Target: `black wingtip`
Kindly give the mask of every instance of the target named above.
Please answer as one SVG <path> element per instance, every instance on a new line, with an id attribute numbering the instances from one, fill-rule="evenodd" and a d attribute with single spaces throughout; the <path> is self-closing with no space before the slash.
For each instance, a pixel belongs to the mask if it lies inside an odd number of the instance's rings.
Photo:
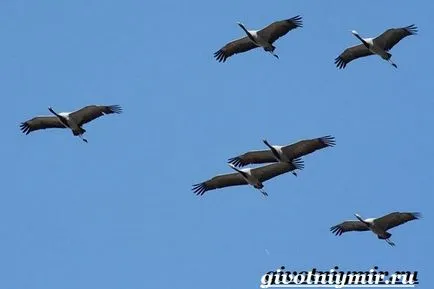
<path id="1" fill-rule="evenodd" d="M 417 35 L 418 33 L 418 28 L 414 25 L 416 24 L 411 24 L 413 25 L 410 25 L 404 28 L 407 30 L 409 34 L 413 35 Z"/>
<path id="2" fill-rule="evenodd" d="M 115 113 L 119 114 L 123 112 L 123 110 L 121 106 L 119 105 L 110 105 L 109 108 L 111 112 L 111 113 Z"/>
<path id="3" fill-rule="evenodd" d="M 327 146 L 328 146 L 332 147 L 336 145 L 336 142 L 335 137 L 334 137 L 330 135 L 326 135 L 328 136 L 321 137 L 320 140 Z"/>
<path id="4" fill-rule="evenodd" d="M 227 59 L 228 58 L 224 53 L 222 49 L 218 50 L 218 51 L 214 53 L 214 57 L 215 57 L 217 61 L 221 63 L 222 62 L 224 63 Z"/>
<path id="5" fill-rule="evenodd" d="M 192 188 L 192 190 L 197 196 L 201 196 L 206 192 L 206 188 L 204 183 L 197 183 L 199 184 L 194 184 Z"/>
<path id="6" fill-rule="evenodd" d="M 302 17 L 299 15 L 296 16 L 291 18 L 290 17 L 290 21 L 297 27 L 303 27 Z"/>
<path id="7" fill-rule="evenodd" d="M 294 159 L 291 161 L 293 165 L 294 165 L 296 169 L 303 170 L 304 168 L 304 162 L 301 158 L 298 158 Z"/>
<path id="8" fill-rule="evenodd" d="M 334 235 L 339 236 L 343 234 L 341 233 L 343 233 L 341 228 L 338 226 L 332 226 L 330 229 L 330 230 Z"/>
<path id="9" fill-rule="evenodd" d="M 244 165 L 244 164 L 240 158 L 238 157 L 228 158 L 228 163 L 229 163 L 235 166 L 236 167 L 243 167 Z"/>
<path id="10" fill-rule="evenodd" d="M 27 135 L 30 133 L 30 126 L 26 123 L 28 122 L 24 122 L 20 124 L 20 130 Z"/>
<path id="11" fill-rule="evenodd" d="M 337 68 L 342 69 L 344 69 L 346 66 L 347 64 L 339 55 L 336 59 L 335 57 L 335 62 L 333 63 L 335 63 Z"/>

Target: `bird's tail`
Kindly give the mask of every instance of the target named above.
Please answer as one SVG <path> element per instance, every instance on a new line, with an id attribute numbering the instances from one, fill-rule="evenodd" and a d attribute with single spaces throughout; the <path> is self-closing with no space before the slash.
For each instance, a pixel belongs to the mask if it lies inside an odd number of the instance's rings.
<path id="1" fill-rule="evenodd" d="M 271 45 L 269 47 L 265 47 L 264 50 L 268 52 L 275 52 L 273 51 L 277 48 L 275 46 Z"/>
<path id="2" fill-rule="evenodd" d="M 81 135 L 85 133 L 87 131 L 81 127 L 79 127 L 79 130 L 74 130 L 73 133 L 74 136 Z"/>
<path id="3" fill-rule="evenodd" d="M 388 239 L 393 235 L 391 233 L 387 232 L 385 232 L 384 235 L 378 236 L 379 239 Z"/>

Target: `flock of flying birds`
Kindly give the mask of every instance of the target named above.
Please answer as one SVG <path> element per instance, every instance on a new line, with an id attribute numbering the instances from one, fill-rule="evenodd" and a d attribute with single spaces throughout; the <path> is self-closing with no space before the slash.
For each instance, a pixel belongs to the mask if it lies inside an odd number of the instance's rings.
<path id="1" fill-rule="evenodd" d="M 329 135 L 317 138 L 303 140 L 284 146 L 272 145 L 266 140 L 262 140 L 269 149 L 256 151 L 250 151 L 238 156 L 228 159 L 228 165 L 236 172 L 217 176 L 206 181 L 193 185 L 192 191 L 199 196 L 208 191 L 233 186 L 250 185 L 261 192 L 264 196 L 268 196 L 264 189 L 264 182 L 283 174 L 290 172 L 297 177 L 296 170 L 301 170 L 305 167 L 301 157 L 322 149 L 335 146 L 335 138 Z M 298 15 L 292 18 L 274 22 L 260 30 L 248 30 L 241 22 L 237 23 L 245 33 L 245 37 L 230 42 L 213 54 L 216 60 L 223 63 L 231 56 L 261 47 L 275 57 L 279 58 L 275 51 L 274 42 L 291 31 L 302 26 L 302 17 Z M 73 112 L 55 112 L 50 106 L 48 110 L 53 114 L 48 116 L 38 116 L 21 123 L 20 127 L 23 133 L 28 134 L 33 131 L 51 128 L 66 128 L 71 130 L 73 135 L 81 138 L 85 143 L 89 142 L 82 136 L 86 132 L 83 125 L 106 114 L 121 114 L 122 108 L 118 105 L 90 105 Z M 374 38 L 363 38 L 353 29 L 352 34 L 360 40 L 361 44 L 347 48 L 335 59 L 336 68 L 343 69 L 352 60 L 376 54 L 396 68 L 398 67 L 391 59 L 392 55 L 389 50 L 405 37 L 417 34 L 417 28 L 414 24 L 406 27 L 388 29 L 380 35 Z M 338 236 L 350 231 L 371 231 L 392 246 L 396 245 L 390 239 L 391 235 L 388 230 L 407 222 L 420 218 L 420 213 L 414 212 L 394 212 L 378 218 L 363 219 L 360 215 L 355 214 L 357 220 L 345 221 L 329 229 Z M 264 164 L 271 163 L 266 165 L 254 168 L 244 168 L 250 164 Z"/>

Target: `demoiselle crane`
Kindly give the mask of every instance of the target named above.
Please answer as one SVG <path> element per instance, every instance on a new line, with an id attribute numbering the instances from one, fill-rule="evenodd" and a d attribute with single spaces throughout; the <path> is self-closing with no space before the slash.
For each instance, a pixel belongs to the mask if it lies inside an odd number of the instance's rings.
<path id="1" fill-rule="evenodd" d="M 335 59 L 335 63 L 338 68 L 341 69 L 345 68 L 348 63 L 358 58 L 376 54 L 396 68 L 398 66 L 391 60 L 392 54 L 388 52 L 393 47 L 402 39 L 408 36 L 417 34 L 417 28 L 414 24 L 409 26 L 400 28 L 393 28 L 387 30 L 376 38 L 362 38 L 357 31 L 353 30 L 351 31 L 353 35 L 359 39 L 362 43 L 362 44 L 348 48 Z"/>
<path id="2" fill-rule="evenodd" d="M 193 185 L 192 189 L 196 195 L 202 195 L 207 191 L 221 188 L 248 184 L 259 190 L 264 196 L 269 196 L 263 189 L 264 187 L 263 182 L 280 175 L 297 169 L 302 170 L 304 166 L 302 159 L 296 159 L 289 163 L 277 163 L 255 168 L 251 168 L 237 169 L 233 164 L 228 164 L 232 169 L 236 171 L 235 173 L 220 175 L 214 177 L 204 182 Z"/>
<path id="3" fill-rule="evenodd" d="M 295 143 L 283 146 L 274 145 L 270 145 L 267 140 L 263 140 L 264 144 L 270 148 L 269 150 L 250 151 L 241 155 L 229 159 L 228 162 L 238 167 L 242 167 L 251 164 L 257 164 L 275 162 L 288 162 L 327 147 L 331 147 L 335 145 L 335 137 L 328 135 L 319 138 L 307 139 L 299 141 Z"/>
<path id="4" fill-rule="evenodd" d="M 20 126 L 23 133 L 28 134 L 33 131 L 51 128 L 70 128 L 74 136 L 79 136 L 85 143 L 89 142 L 82 135 L 87 131 L 81 126 L 97 118 L 106 114 L 111 114 L 115 113 L 118 114 L 122 112 L 122 108 L 118 105 L 102 106 L 104 105 L 90 105 L 73 112 L 63 112 L 57 113 L 50 107 L 47 109 L 55 116 L 38 116 L 24 122 Z"/>
<path id="5" fill-rule="evenodd" d="M 358 214 L 354 214 L 358 220 L 345 221 L 342 223 L 332 227 L 329 229 L 337 236 L 339 236 L 346 232 L 353 231 L 366 231 L 371 230 L 378 238 L 386 241 L 389 245 L 394 246 L 396 245 L 389 238 L 393 235 L 386 231 L 390 229 L 405 223 L 409 221 L 421 218 L 421 214 L 417 212 L 394 212 L 378 218 L 374 218 L 364 219 Z"/>
<path id="6" fill-rule="evenodd" d="M 247 30 L 243 24 L 239 22 L 236 23 L 243 29 L 247 36 L 227 43 L 223 48 L 214 53 L 214 57 L 220 62 L 225 62 L 230 57 L 235 54 L 245 52 L 258 47 L 262 47 L 267 52 L 279 59 L 278 55 L 274 53 L 276 47 L 272 45 L 276 40 L 285 35 L 290 31 L 299 27 L 302 27 L 302 17 L 298 15 L 292 18 L 275 22 L 260 30 Z"/>

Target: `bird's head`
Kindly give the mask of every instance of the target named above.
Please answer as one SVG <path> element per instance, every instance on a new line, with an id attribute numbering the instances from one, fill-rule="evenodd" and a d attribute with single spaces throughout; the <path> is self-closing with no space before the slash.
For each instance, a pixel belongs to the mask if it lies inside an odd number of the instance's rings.
<path id="1" fill-rule="evenodd" d="M 49 105 L 48 110 L 52 110 L 53 108 L 50 106 Z"/>
<path id="2" fill-rule="evenodd" d="M 356 218 L 360 220 L 361 221 L 363 221 L 362 217 L 358 214 L 356 214 L 358 213 L 354 214 Z"/>
<path id="3" fill-rule="evenodd" d="M 268 141 L 265 139 L 262 140 L 264 144 L 268 144 Z"/>
<path id="4" fill-rule="evenodd" d="M 236 22 L 236 24 L 243 28 L 245 26 L 240 22 Z"/>
<path id="5" fill-rule="evenodd" d="M 351 33 L 354 35 L 359 35 L 357 31 L 355 30 L 351 30 Z"/>
<path id="6" fill-rule="evenodd" d="M 234 165 L 230 163 L 227 164 L 234 170 L 240 173 L 245 172 L 249 172 L 250 170 L 250 168 L 238 168 Z"/>

